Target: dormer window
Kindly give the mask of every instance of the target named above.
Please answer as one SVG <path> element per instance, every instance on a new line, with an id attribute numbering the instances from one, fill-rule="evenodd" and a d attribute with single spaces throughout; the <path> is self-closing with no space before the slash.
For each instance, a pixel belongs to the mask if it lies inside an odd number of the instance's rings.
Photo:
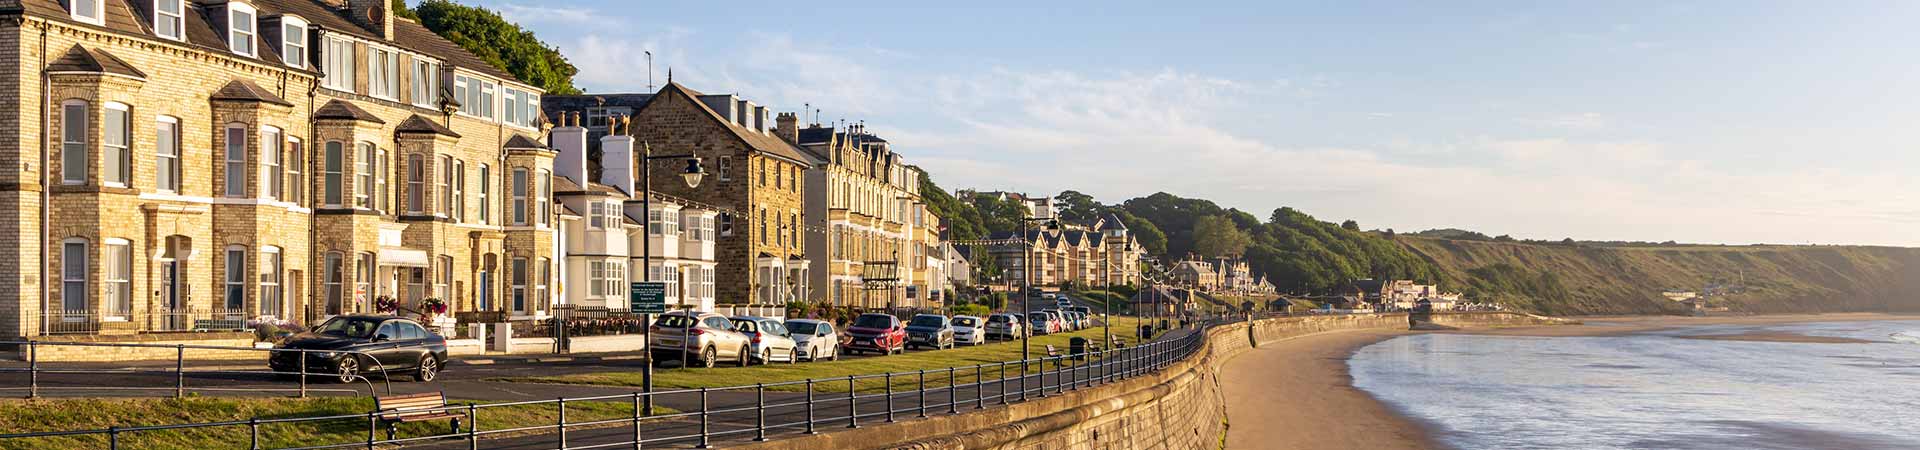
<path id="1" fill-rule="evenodd" d="M 256 10 L 250 5 L 235 2 L 228 4 L 228 19 L 229 29 L 228 38 L 231 51 L 237 54 L 248 56 L 255 56 Z"/>
<path id="2" fill-rule="evenodd" d="M 155 0 L 155 32 L 158 36 L 169 39 L 178 40 L 183 40 L 184 18 L 184 0 Z"/>
<path id="3" fill-rule="evenodd" d="M 298 17 L 288 16 L 283 16 L 281 22 L 282 55 L 284 63 L 290 67 L 301 68 L 305 67 L 309 45 L 307 31 L 307 23 Z"/>
<path id="4" fill-rule="evenodd" d="M 104 26 L 104 0 L 68 0 L 71 15 L 74 20 L 91 24 Z"/>

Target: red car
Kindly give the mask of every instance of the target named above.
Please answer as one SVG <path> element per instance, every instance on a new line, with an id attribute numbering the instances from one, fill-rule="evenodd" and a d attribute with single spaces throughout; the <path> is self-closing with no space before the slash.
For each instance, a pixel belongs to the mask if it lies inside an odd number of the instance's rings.
<path id="1" fill-rule="evenodd" d="M 869 314 L 859 315 L 847 330 L 847 340 L 842 343 L 842 349 L 852 353 L 870 352 L 886 354 L 904 353 L 907 332 L 902 321 L 890 314 Z"/>

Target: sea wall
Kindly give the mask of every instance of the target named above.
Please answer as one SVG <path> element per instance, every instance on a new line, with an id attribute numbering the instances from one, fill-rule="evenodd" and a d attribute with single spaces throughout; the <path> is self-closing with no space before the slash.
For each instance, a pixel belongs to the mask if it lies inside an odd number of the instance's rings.
<path id="1" fill-rule="evenodd" d="M 1296 336 L 1333 331 L 1378 328 L 1407 328 L 1405 314 L 1350 315 L 1287 317 L 1218 326 L 1208 330 L 1205 346 L 1195 356 L 1186 358 L 1153 375 L 964 414 L 886 424 L 878 423 L 855 429 L 829 432 L 736 447 L 752 449 L 991 449 L 995 450 L 1084 449 L 1197 449 L 1222 447 L 1226 429 L 1225 402 L 1217 375 L 1225 360 L 1261 345 Z M 1513 313 L 1448 313 L 1433 315 L 1436 324 L 1459 328 L 1549 325 L 1571 322 L 1560 319 Z"/>

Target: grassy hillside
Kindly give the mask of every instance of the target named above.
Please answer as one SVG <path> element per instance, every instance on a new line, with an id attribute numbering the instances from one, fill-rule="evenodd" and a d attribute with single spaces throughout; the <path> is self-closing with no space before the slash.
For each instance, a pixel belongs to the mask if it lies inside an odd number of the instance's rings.
<path id="1" fill-rule="evenodd" d="M 1613 314 L 1681 312 L 1680 308 L 1660 295 L 1664 289 L 1699 290 L 1710 283 L 1741 284 L 1742 292 L 1716 298 L 1713 306 L 1728 306 L 1735 311 L 1768 313 L 1862 311 L 1920 311 L 1920 249 L 1875 247 L 1807 246 L 1655 246 L 1624 247 L 1437 239 L 1402 235 L 1394 240 L 1442 270 L 1446 290 L 1463 290 L 1477 298 L 1491 298 L 1532 311 L 1549 314 Z"/>

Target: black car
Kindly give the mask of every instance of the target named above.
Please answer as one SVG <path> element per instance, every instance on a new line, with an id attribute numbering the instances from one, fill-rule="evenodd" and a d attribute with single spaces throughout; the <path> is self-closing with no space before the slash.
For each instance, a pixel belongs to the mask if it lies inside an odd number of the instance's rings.
<path id="1" fill-rule="evenodd" d="M 924 346 L 936 349 L 945 349 L 954 347 L 954 331 L 948 317 L 934 314 L 920 314 L 913 317 L 906 328 L 909 338 L 906 345 L 911 348 L 915 348 Z"/>
<path id="2" fill-rule="evenodd" d="M 303 353 L 307 359 L 305 372 L 335 374 L 342 383 L 352 382 L 363 374 L 404 374 L 412 375 L 417 381 L 432 381 L 448 359 L 445 338 L 431 332 L 415 321 L 399 317 L 378 315 L 345 315 L 331 318 L 308 332 L 289 337 L 274 348 L 310 350 L 306 352 L 273 352 L 268 364 L 275 372 L 296 373 L 301 371 L 300 358 Z"/>

